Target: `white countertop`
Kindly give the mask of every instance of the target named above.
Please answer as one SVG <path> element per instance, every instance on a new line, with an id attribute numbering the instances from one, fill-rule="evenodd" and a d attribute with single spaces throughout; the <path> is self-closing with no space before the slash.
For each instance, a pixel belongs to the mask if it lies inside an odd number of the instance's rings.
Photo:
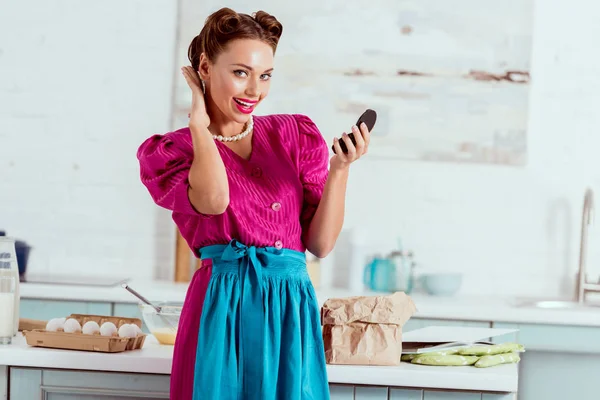
<path id="1" fill-rule="evenodd" d="M 545 309 L 518 307 L 514 305 L 516 299 L 510 298 L 484 297 L 436 297 L 417 294 L 411 295 L 416 305 L 418 310 L 414 317 L 421 318 L 450 319 L 464 320 L 567 325 L 594 326 L 600 327 L 600 307 L 596 309 Z M 21 283 L 20 288 L 21 298 L 109 302 L 137 303 L 137 299 L 128 292 L 119 286 L 110 287 L 77 286 L 31 283 Z M 133 280 L 129 282 L 130 286 L 152 301 L 184 301 L 188 285 L 166 281 L 139 281 Z M 372 295 L 376 293 L 357 293 L 342 289 L 323 289 L 316 290 L 320 305 L 329 298 L 336 297 L 344 297 L 356 295 Z"/>
<path id="2" fill-rule="evenodd" d="M 485 391 L 516 392 L 518 385 L 518 367 L 514 364 L 489 368 L 461 367 L 438 367 L 417 365 L 402 363 L 399 367 L 327 365 L 329 381 L 335 383 L 356 384 L 464 390 Z M 12 345 L 0 346 L 0 365 L 26 367 L 139 373 L 170 374 L 173 350 L 173 346 L 164 346 L 157 343 L 154 337 L 148 336 L 142 349 L 113 354 L 31 347 L 27 345 L 24 337 L 20 333 L 13 341 Z"/>
<path id="3" fill-rule="evenodd" d="M 11 345 L 0 345 L 0 365 L 45 368 L 103 371 L 129 372 L 159 374 L 170 374 L 173 352 L 173 346 L 164 346 L 159 344 L 153 336 L 146 337 L 143 348 L 139 350 L 129 351 L 118 353 L 107 353 L 66 350 L 27 346 L 25 337 L 19 332 Z"/>

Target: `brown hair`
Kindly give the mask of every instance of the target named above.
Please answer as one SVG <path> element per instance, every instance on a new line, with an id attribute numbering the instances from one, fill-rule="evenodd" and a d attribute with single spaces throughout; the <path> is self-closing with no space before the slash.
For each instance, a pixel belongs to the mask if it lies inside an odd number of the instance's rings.
<path id="1" fill-rule="evenodd" d="M 200 55 L 204 52 L 208 59 L 213 63 L 216 58 L 225 48 L 229 42 L 238 39 L 254 39 L 262 41 L 270 45 L 275 53 L 280 38 L 283 30 L 282 24 L 273 16 L 263 11 L 258 11 L 251 16 L 243 13 L 238 13 L 231 9 L 225 7 L 213 13 L 206 19 L 205 24 L 200 33 L 192 41 L 188 49 L 188 58 L 196 72 L 199 68 Z"/>

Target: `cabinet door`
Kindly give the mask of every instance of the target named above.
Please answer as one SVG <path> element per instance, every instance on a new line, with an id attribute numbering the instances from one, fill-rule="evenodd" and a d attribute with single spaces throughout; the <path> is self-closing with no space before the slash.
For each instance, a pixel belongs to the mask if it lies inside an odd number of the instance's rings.
<path id="1" fill-rule="evenodd" d="M 330 393 L 330 400 L 354 400 L 354 386 L 350 385 L 331 384 L 329 385 Z"/>
<path id="2" fill-rule="evenodd" d="M 451 392 L 435 391 L 425 390 L 424 393 L 423 400 L 481 400 L 482 394 L 475 392 Z"/>
<path id="3" fill-rule="evenodd" d="M 9 387 L 10 390 L 9 395 L 10 400 L 41 399 L 42 370 L 38 369 L 10 368 Z"/>
<path id="4" fill-rule="evenodd" d="M 74 313 L 85 314 L 111 315 L 111 303 L 107 302 L 92 302 L 74 301 L 52 300 L 21 299 L 20 306 L 20 317 L 47 321 L 53 318 L 64 317 Z"/>
<path id="5" fill-rule="evenodd" d="M 8 400 L 8 367 L 6 366 L 0 366 L 0 400 Z"/>
<path id="6" fill-rule="evenodd" d="M 600 327 L 591 327 L 556 325 L 494 323 L 494 327 L 520 329 L 517 333 L 497 338 L 497 342 L 513 341 L 524 345 L 526 351 L 521 356 L 521 361 L 519 367 L 519 400 L 561 400 L 565 399 L 592 400 L 598 399 L 598 388 L 597 381 L 600 368 Z"/>
<path id="7" fill-rule="evenodd" d="M 143 399 L 169 399 L 170 376 L 165 375 L 93 372 L 41 369 L 12 368 L 10 376 L 10 400 L 40 399 L 51 400 L 122 400 Z"/>
<path id="8" fill-rule="evenodd" d="M 355 386 L 355 395 L 354 400 L 388 400 L 388 395 L 389 387 L 378 387 L 372 386 L 374 387 L 364 386 Z"/>
<path id="9" fill-rule="evenodd" d="M 391 388 L 390 393 L 389 400 L 423 400 L 423 391 L 415 389 L 401 389 Z"/>
<path id="10" fill-rule="evenodd" d="M 74 390 L 70 393 L 62 392 L 54 392 L 54 387 L 49 391 L 43 390 L 44 400 L 126 400 L 153 398 L 169 398 L 167 397 L 156 397 L 150 394 L 139 392 L 137 394 L 129 392 L 126 396 L 119 395 L 112 391 L 100 389 L 95 389 L 88 392 L 81 390 Z"/>

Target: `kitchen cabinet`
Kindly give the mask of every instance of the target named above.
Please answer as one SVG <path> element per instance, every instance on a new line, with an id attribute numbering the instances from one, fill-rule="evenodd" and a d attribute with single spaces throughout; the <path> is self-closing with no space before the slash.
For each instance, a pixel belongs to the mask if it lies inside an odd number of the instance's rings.
<path id="1" fill-rule="evenodd" d="M 170 380 L 169 375 L 139 374 L 69 371 L 62 370 L 16 368 L 10 368 L 10 387 L 9 400 L 43 399 L 48 400 L 110 400 L 155 399 L 168 399 Z"/>
<path id="2" fill-rule="evenodd" d="M 518 332 L 492 338 L 493 343 L 517 342 L 524 345 L 527 351 L 521 355 L 522 360 L 519 366 L 519 400 L 561 400 L 570 398 L 580 400 L 597 399 L 597 375 L 600 370 L 600 328 L 596 327 L 541 324 L 519 324 L 499 322 L 475 322 L 456 320 L 446 320 L 411 318 L 403 328 L 405 332 L 433 325 L 490 327 L 510 329 L 518 329 Z M 482 400 L 503 399 L 503 397 L 489 397 L 497 395 L 484 394 Z M 428 400 L 426 391 L 422 400 Z M 390 400 L 394 398 L 390 391 Z"/>
<path id="3" fill-rule="evenodd" d="M 449 392 L 429 391 L 425 391 L 423 398 L 425 400 L 481 400 L 483 393 L 469 392 Z"/>
<path id="4" fill-rule="evenodd" d="M 514 400 L 513 394 L 504 394 L 473 392 L 449 391 L 443 391 L 378 387 L 357 386 L 345 385 L 336 385 L 330 385 L 331 400 Z"/>
<path id="5" fill-rule="evenodd" d="M 389 399 L 392 400 L 422 400 L 424 395 L 422 390 L 399 389 L 391 389 Z"/>
<path id="6" fill-rule="evenodd" d="M 112 303 L 108 302 L 93 302 L 75 301 L 27 299 L 22 298 L 20 302 L 20 309 L 19 313 L 21 318 L 37 319 L 46 321 L 53 318 L 60 317 L 65 317 L 74 313 L 106 315 L 111 315 L 112 309 Z"/>
<path id="7" fill-rule="evenodd" d="M 553 325 L 494 323 L 494 327 L 519 329 L 517 333 L 496 338 L 497 342 L 515 341 L 524 345 L 526 352 L 521 355 L 522 360 L 519 366 L 520 377 L 519 386 L 519 400 L 560 400 L 567 399 L 590 400 L 598 398 L 598 388 L 597 381 L 600 368 L 600 328 L 596 327 Z"/>
<path id="8" fill-rule="evenodd" d="M 432 309 L 437 312 L 431 315 L 437 318 L 411 318 L 403 328 L 405 332 L 433 325 L 514 328 L 521 330 L 516 333 L 493 338 L 494 343 L 515 342 L 524 344 L 527 351 L 521 356 L 518 400 L 554 400 L 575 399 L 580 400 L 597 399 L 597 375 L 600 368 L 600 327 L 591 327 L 553 324 L 553 317 L 540 324 L 524 323 L 494 322 L 493 317 L 512 319 L 512 314 L 502 309 L 490 308 L 490 321 L 474 321 L 443 319 L 444 311 Z M 50 300 L 40 300 L 33 298 L 24 298 L 21 302 L 21 316 L 25 318 L 46 319 L 76 312 L 97 314 L 118 315 L 128 317 L 141 317 L 136 304 L 130 303 L 117 303 L 114 298 L 107 297 L 107 301 L 98 302 Z M 473 395 L 473 393 L 424 391 L 419 389 L 382 388 L 347 385 L 331 384 L 332 399 L 348 400 L 353 399 L 387 399 L 379 396 L 384 392 L 392 399 L 411 399 L 430 400 L 463 398 L 456 395 Z M 505 400 L 512 399 L 512 395 L 481 393 L 474 396 L 483 400 Z M 590 312 L 590 323 L 600 314 Z M 469 309 L 465 308 L 459 315 L 469 315 Z M 85 400 L 96 399 L 93 397 L 79 397 Z M 41 398 L 38 387 L 35 398 Z M 2 382 L 0 382 L 0 395 L 2 392 Z M 463 397 L 467 400 L 474 397 Z M 69 398 L 79 398 L 75 395 Z M 565 315 L 570 311 L 564 311 Z"/>
<path id="9" fill-rule="evenodd" d="M 330 400 L 354 400 L 354 386 L 350 385 L 345 385 L 331 384 L 329 385 L 330 391 Z"/>
<path id="10" fill-rule="evenodd" d="M 8 400 L 44 399 L 49 400 L 120 400 L 147 399 L 169 399 L 169 375 L 141 374 L 105 372 L 91 372 L 30 368 L 12 367 L 10 371 L 10 392 Z M 331 400 L 513 400 L 514 396 L 509 394 L 495 394 L 476 392 L 406 389 L 381 387 L 358 386 L 330 384 Z"/>
<path id="11" fill-rule="evenodd" d="M 7 395 L 8 391 L 8 367 L 6 366 L 1 366 L 0 364 L 0 400 L 6 400 L 8 399 Z"/>

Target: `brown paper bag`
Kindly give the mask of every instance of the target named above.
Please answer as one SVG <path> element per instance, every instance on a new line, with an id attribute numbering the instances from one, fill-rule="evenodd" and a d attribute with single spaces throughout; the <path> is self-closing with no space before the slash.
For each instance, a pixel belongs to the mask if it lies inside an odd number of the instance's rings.
<path id="1" fill-rule="evenodd" d="M 323 326 L 323 336 L 326 359 L 327 364 L 380 365 L 399 365 L 402 351 L 402 326 L 416 312 L 416 308 L 411 298 L 403 292 L 397 292 L 391 295 L 373 296 L 359 296 L 344 298 L 330 299 L 325 302 L 321 310 L 321 322 Z"/>

